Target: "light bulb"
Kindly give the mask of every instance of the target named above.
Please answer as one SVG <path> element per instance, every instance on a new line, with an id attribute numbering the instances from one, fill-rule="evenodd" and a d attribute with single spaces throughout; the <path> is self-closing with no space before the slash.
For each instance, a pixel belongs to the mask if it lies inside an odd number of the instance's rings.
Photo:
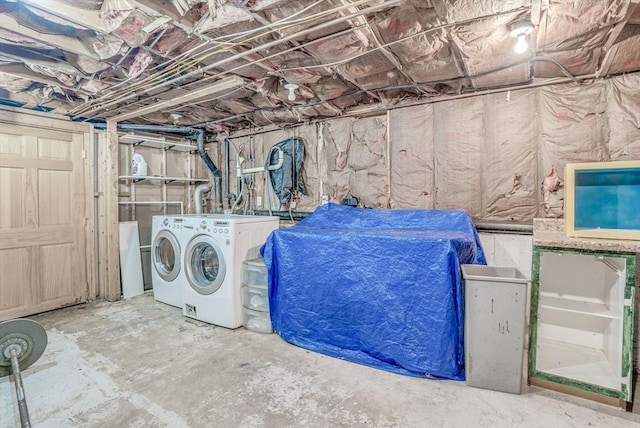
<path id="1" fill-rule="evenodd" d="M 294 90 L 300 87 L 296 84 L 285 81 L 285 85 L 284 86 L 288 91 L 288 100 L 291 101 L 295 101 L 296 97 Z"/>
<path id="2" fill-rule="evenodd" d="M 528 44 L 526 38 L 527 37 L 525 34 L 521 34 L 517 36 L 517 41 L 514 46 L 514 52 L 518 54 L 520 54 L 525 53 L 528 49 Z"/>

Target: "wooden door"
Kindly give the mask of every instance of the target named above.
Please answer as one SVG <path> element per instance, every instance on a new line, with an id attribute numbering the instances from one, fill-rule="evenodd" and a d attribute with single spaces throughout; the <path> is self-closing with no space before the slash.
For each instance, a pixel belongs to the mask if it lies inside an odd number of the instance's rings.
<path id="1" fill-rule="evenodd" d="M 0 320 L 24 316 L 86 301 L 89 293 L 87 269 L 87 196 L 87 181 L 91 176 L 85 177 L 85 138 L 90 134 L 69 130 L 74 128 L 63 121 L 32 117 L 18 113 L 18 115 L 0 115 Z M 11 123 L 7 117 L 15 118 Z"/>

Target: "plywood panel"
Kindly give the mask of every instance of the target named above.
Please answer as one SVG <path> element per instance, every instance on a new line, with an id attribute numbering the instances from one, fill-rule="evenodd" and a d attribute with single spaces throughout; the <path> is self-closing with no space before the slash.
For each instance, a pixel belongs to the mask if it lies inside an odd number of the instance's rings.
<path id="1" fill-rule="evenodd" d="M 70 160 L 70 145 L 68 141 L 64 141 L 60 140 L 45 138 L 38 138 L 38 158 L 43 159 Z"/>
<path id="2" fill-rule="evenodd" d="M 73 132 L 77 126 L 58 119 L 35 117 L 22 113 L 16 113 L 9 115 L 0 115 L 0 320 L 29 315 L 85 301 L 89 295 L 87 263 L 94 248 L 89 237 L 93 203 L 91 182 L 84 174 L 92 171 L 85 157 L 88 126 L 82 126 L 83 132 Z"/>
<path id="3" fill-rule="evenodd" d="M 24 306 L 30 303 L 30 291 L 31 287 L 29 271 L 30 262 L 28 249 L 24 248 L 16 248 L 18 249 L 0 250 L 0 281 L 0 310 L 16 307 Z"/>
<path id="4" fill-rule="evenodd" d="M 71 197 L 72 199 L 71 173 L 64 171 L 39 170 L 38 173 L 38 191 L 39 225 L 41 226 L 69 224 L 71 219 Z"/>
<path id="5" fill-rule="evenodd" d="M 17 168 L 4 168 L 0 167 L 0 229 L 19 228 L 24 226 L 26 209 L 25 204 L 26 183 L 25 170 Z"/>
<path id="6" fill-rule="evenodd" d="M 22 145 L 23 136 L 19 135 L 13 135 L 2 132 L 0 135 L 0 155 L 4 156 L 8 156 L 17 157 L 23 156 L 23 143 Z"/>
<path id="7" fill-rule="evenodd" d="M 73 248 L 72 244 L 63 244 L 61 245 L 40 246 L 39 251 L 39 255 L 41 282 L 41 288 L 44 300 L 51 300 L 62 297 L 73 295 L 72 283 L 72 252 Z"/>

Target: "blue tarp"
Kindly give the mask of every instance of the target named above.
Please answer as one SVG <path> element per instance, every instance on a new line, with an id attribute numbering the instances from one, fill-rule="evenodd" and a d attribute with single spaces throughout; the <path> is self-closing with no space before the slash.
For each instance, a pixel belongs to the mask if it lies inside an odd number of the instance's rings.
<path id="1" fill-rule="evenodd" d="M 465 211 L 363 209 L 327 204 L 293 227 L 276 230 L 269 237 L 261 250 L 268 270 L 270 311 L 274 330 L 286 341 L 313 351 L 405 375 L 464 380 L 464 372 L 462 280 L 459 265 L 463 263 L 486 263 L 475 226 Z"/>

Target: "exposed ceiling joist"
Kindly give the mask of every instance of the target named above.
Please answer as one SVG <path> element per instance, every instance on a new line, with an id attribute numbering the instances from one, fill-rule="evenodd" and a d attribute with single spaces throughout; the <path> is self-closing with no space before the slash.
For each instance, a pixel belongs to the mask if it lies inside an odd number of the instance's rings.
<path id="1" fill-rule="evenodd" d="M 5 65 L 0 65 L 0 72 L 9 75 L 29 80 L 35 82 L 40 83 L 51 86 L 58 86 L 62 88 L 69 89 L 74 89 L 69 87 L 52 77 L 49 77 L 43 74 L 35 72 L 22 65 L 18 64 L 7 64 Z"/>
<path id="2" fill-rule="evenodd" d="M 109 120 L 113 120 L 118 122 L 128 120 L 158 111 L 167 109 L 184 104 L 195 102 L 206 97 L 218 94 L 219 95 L 225 92 L 247 85 L 249 81 L 238 76 L 229 76 L 210 85 L 188 93 L 181 96 L 152 104 L 141 108 L 131 112 L 109 117 Z"/>
<path id="3" fill-rule="evenodd" d="M 180 125 L 216 124 L 211 130 L 228 130 L 270 123 L 290 124 L 294 120 L 308 121 L 353 114 L 355 105 L 375 113 L 417 95 L 412 82 L 424 84 L 422 102 L 455 94 L 466 95 L 497 86 L 533 85 L 532 80 L 548 82 L 564 67 L 566 75 L 598 72 L 598 77 L 640 70 L 640 64 L 635 47 L 640 36 L 640 0 L 593 1 L 577 2 L 541 0 L 506 2 L 468 0 L 419 2 L 402 0 L 346 0 L 290 2 L 283 0 L 254 0 L 250 2 L 175 0 L 90 1 L 92 7 L 83 8 L 81 0 L 25 0 L 4 2 L 9 6 L 0 11 L 0 35 L 4 48 L 0 55 L 5 82 L 0 81 L 1 97 L 7 100 L 24 99 L 31 105 L 41 103 L 76 118 L 111 119 L 114 114 L 121 120 L 135 119 L 135 123 L 175 123 L 167 113 L 181 112 Z M 504 28 L 496 29 L 496 19 L 506 14 L 530 17 L 537 29 L 530 41 L 530 53 L 515 58 Z M 236 76 L 243 81 L 242 89 L 210 95 L 210 82 Z M 288 100 L 278 77 L 299 85 L 298 99 Z M 531 69 L 525 58 L 544 60 Z M 499 25 L 506 25 L 510 20 L 504 17 Z"/>

